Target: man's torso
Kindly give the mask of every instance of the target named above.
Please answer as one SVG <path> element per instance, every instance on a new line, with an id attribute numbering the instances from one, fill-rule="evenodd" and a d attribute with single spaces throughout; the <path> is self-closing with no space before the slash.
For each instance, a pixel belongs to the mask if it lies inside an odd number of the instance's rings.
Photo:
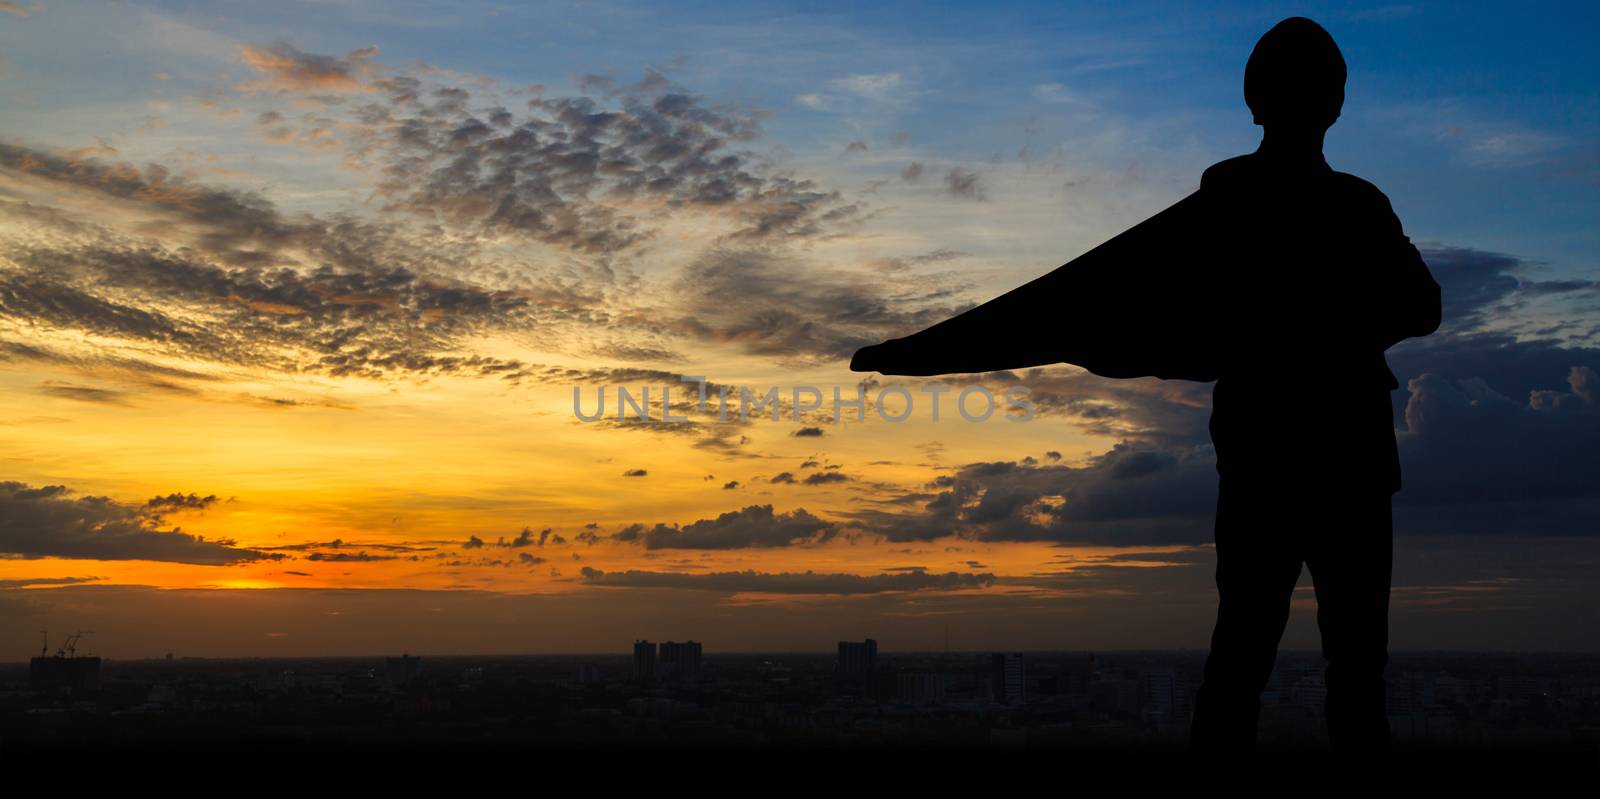
<path id="1" fill-rule="evenodd" d="M 1331 170 L 1324 162 L 1283 164 L 1255 153 L 1219 163 L 1207 171 L 1202 187 L 1218 220 L 1214 228 L 1229 236 L 1227 262 L 1217 264 L 1220 280 L 1216 320 L 1224 353 L 1213 397 L 1212 435 L 1222 473 L 1260 480 L 1315 480 L 1398 489 L 1399 477 L 1390 392 L 1399 386 L 1380 349 L 1364 332 L 1374 295 L 1384 290 L 1383 260 L 1377 236 L 1388 208 L 1380 192 L 1361 179 Z"/>

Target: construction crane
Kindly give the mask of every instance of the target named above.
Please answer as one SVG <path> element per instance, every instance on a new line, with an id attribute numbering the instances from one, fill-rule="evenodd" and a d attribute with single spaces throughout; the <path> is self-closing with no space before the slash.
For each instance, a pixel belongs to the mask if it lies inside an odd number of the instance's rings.
<path id="1" fill-rule="evenodd" d="M 75 657 L 76 647 L 80 640 L 85 636 L 93 634 L 92 631 L 80 631 L 68 637 L 65 642 L 57 651 L 55 656 L 59 658 L 68 658 Z"/>

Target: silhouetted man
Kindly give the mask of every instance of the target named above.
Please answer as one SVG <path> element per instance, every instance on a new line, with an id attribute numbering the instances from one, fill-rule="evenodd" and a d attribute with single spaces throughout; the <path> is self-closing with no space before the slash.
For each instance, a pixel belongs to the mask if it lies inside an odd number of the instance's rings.
<path id="1" fill-rule="evenodd" d="M 919 333 L 861 349 L 852 361 L 853 370 L 918 375 L 1010 369 L 1066 361 L 1105 376 L 1215 379 L 1211 428 L 1221 482 L 1215 528 L 1219 609 L 1190 736 L 1196 749 L 1241 751 L 1255 742 L 1261 692 L 1270 676 L 1302 564 L 1313 575 L 1326 668 L 1326 720 L 1336 751 L 1377 750 L 1388 744 L 1384 677 L 1392 551 L 1391 495 L 1401 486 L 1390 393 L 1399 387 L 1383 352 L 1405 338 L 1430 334 L 1440 323 L 1440 290 L 1382 193 L 1363 179 L 1331 170 L 1322 155 L 1323 138 L 1341 111 L 1347 67 L 1331 35 L 1311 20 L 1291 17 L 1274 27 L 1256 44 L 1245 69 L 1245 100 L 1265 134 L 1256 152 L 1212 165 L 1192 196 L 1073 262 L 989 303 Z M 1143 285 L 1142 296 L 1093 296 L 1102 286 L 1126 290 Z M 1122 270 L 1141 270 L 1142 284 Z"/>

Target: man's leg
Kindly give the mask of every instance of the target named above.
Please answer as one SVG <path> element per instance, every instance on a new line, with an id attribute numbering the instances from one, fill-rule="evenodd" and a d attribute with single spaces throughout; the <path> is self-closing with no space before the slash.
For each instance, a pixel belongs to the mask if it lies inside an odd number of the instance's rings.
<path id="1" fill-rule="evenodd" d="M 1306 557 L 1314 581 L 1318 604 L 1318 620 L 1326 662 L 1327 695 L 1325 712 L 1330 741 L 1336 752 L 1357 753 L 1381 750 L 1388 745 L 1390 732 L 1386 715 L 1384 670 L 1388 659 L 1388 611 L 1392 564 L 1392 514 L 1389 493 L 1369 490 L 1344 497 L 1325 517 L 1326 523 Z"/>
<path id="2" fill-rule="evenodd" d="M 1284 513 L 1287 509 L 1279 491 L 1249 490 L 1224 480 L 1219 497 L 1215 531 L 1219 608 L 1202 684 L 1197 694 L 1190 746 L 1198 750 L 1241 750 L 1255 743 L 1260 696 L 1273 670 L 1278 645 L 1288 617 L 1291 596 L 1300 573 L 1302 557 L 1297 544 L 1300 522 Z"/>

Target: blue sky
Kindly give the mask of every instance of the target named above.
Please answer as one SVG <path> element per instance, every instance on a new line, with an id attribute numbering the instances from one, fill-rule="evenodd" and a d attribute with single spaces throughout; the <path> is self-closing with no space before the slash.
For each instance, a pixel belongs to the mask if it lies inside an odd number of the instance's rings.
<path id="1" fill-rule="evenodd" d="M 0 27 L 0 50 L 11 63 L 1 93 L 15 113 L 25 113 L 24 92 L 40 108 L 81 107 L 86 101 L 137 98 L 215 77 L 216 71 L 184 72 L 184 63 L 206 64 L 216 53 L 206 46 L 187 53 L 180 40 L 207 31 L 245 42 L 289 41 L 305 51 L 340 53 L 377 43 L 388 62 L 419 59 L 441 67 L 558 87 L 580 74 L 612 74 L 629 81 L 648 67 L 668 67 L 677 81 L 709 97 L 769 110 L 768 141 L 814 155 L 858 138 L 878 146 L 903 131 L 921 154 L 965 160 L 1015 159 L 1022 147 L 1071 138 L 1076 124 L 1114 125 L 1132 135 L 1095 157 L 1163 167 L 1193 177 L 1209 162 L 1253 147 L 1258 130 L 1249 124 L 1240 89 L 1243 61 L 1260 32 L 1287 15 L 1309 15 L 1331 29 L 1352 67 L 1346 112 L 1327 142 L 1335 166 L 1368 177 L 1389 193 L 1408 228 L 1421 238 L 1510 252 L 1568 273 L 1592 269 L 1600 210 L 1599 64 L 1592 45 L 1600 14 L 1590 3 L 1479 3 L 1370 5 L 1335 3 L 879 3 L 451 3 L 60 3 Z M 898 76 L 879 101 L 842 91 L 833 82 L 859 75 Z M 1097 111 L 1092 122 L 1063 116 L 1039 87 L 1052 85 Z M 794 98 L 830 92 L 836 99 L 827 110 L 808 108 Z M 175 74 L 174 86 L 154 87 L 141 65 Z M 150 50 L 118 32 L 153 38 Z M 108 23 L 86 33 L 90 19 Z"/>

